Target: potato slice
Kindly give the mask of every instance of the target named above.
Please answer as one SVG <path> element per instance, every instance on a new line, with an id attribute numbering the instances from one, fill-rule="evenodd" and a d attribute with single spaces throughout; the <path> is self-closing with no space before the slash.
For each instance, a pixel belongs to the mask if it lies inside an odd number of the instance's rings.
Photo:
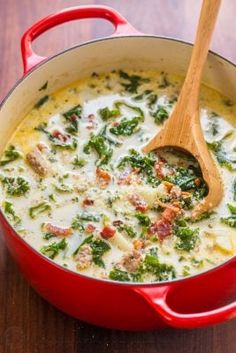
<path id="1" fill-rule="evenodd" d="M 218 235 L 217 237 L 216 235 L 215 243 L 216 247 L 223 252 L 229 254 L 233 254 L 234 250 L 232 240 L 230 236 L 226 235 Z"/>

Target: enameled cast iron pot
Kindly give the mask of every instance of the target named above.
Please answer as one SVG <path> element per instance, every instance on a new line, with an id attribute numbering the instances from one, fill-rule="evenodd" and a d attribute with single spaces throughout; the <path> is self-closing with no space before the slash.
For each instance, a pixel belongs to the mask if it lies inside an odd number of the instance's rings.
<path id="1" fill-rule="evenodd" d="M 221 322 L 236 317 L 236 257 L 209 271 L 188 278 L 154 284 L 126 284 L 86 277 L 59 266 L 46 258 L 32 248 L 15 232 L 1 212 L 0 217 L 1 230 L 11 254 L 34 289 L 48 301 L 61 310 L 75 317 L 93 324 L 110 328 L 130 330 L 145 330 L 171 326 L 181 328 L 201 327 Z M 22 37 L 22 52 L 24 67 L 24 75 L 3 101 L 0 107 L 0 151 L 2 149 L 25 114 L 46 93 L 38 90 L 45 82 L 49 82 L 46 95 L 93 72 L 107 72 L 113 69 L 124 68 L 156 69 L 184 75 L 189 61 L 192 46 L 181 41 L 139 33 L 115 10 L 102 6 L 86 6 L 67 9 L 49 16 L 32 26 Z M 48 59 L 36 55 L 31 48 L 31 42 L 42 33 L 54 26 L 68 21 L 86 18 L 102 18 L 111 22 L 116 30 L 111 37 L 92 41 L 72 48 Z M 204 82 L 236 100 L 236 66 L 214 53 L 210 53 L 208 59 L 204 76 Z"/>

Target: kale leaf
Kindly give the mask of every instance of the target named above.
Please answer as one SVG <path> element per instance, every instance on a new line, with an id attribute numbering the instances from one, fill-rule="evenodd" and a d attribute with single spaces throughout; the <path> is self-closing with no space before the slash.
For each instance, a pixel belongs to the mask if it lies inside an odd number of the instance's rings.
<path id="1" fill-rule="evenodd" d="M 82 110 L 82 109 L 81 105 L 76 105 L 76 106 L 67 111 L 68 112 L 63 113 L 63 115 L 66 120 L 68 124 L 66 127 L 66 131 L 72 134 L 76 134 L 78 132 L 79 126 L 79 120 L 81 116 Z"/>
<path id="2" fill-rule="evenodd" d="M 89 141 L 89 142 L 84 145 L 83 150 L 86 154 L 90 154 L 91 152 L 91 150 L 93 150 L 97 153 L 99 158 L 98 163 L 98 165 L 108 164 L 113 154 L 113 150 L 110 147 L 108 142 L 104 136 L 100 134 L 96 135 L 92 135 L 92 136 Z"/>
<path id="3" fill-rule="evenodd" d="M 53 259 L 59 254 L 60 250 L 64 250 L 67 246 L 68 244 L 64 237 L 62 240 L 58 242 L 54 242 L 48 245 L 44 246 L 40 249 L 40 252 L 45 255 L 51 259 Z"/>
<path id="4" fill-rule="evenodd" d="M 236 162 L 236 160 L 232 160 L 229 156 L 229 153 L 226 151 L 225 150 L 223 146 L 223 142 L 224 138 L 218 141 L 208 142 L 207 144 L 209 148 L 215 155 L 217 160 L 220 165 L 220 166 L 225 167 L 230 171 L 236 170 L 235 169 L 232 164 Z"/>
<path id="5" fill-rule="evenodd" d="M 139 86 L 143 83 L 144 83 L 151 81 L 147 78 L 144 78 L 138 75 L 130 75 L 127 73 L 121 70 L 120 69 L 119 74 L 121 79 L 125 81 L 126 82 L 121 82 L 121 84 L 125 89 L 127 92 L 132 93 L 137 93 L 137 90 Z"/>
<path id="6" fill-rule="evenodd" d="M 51 206 L 49 202 L 48 201 L 44 201 L 35 206 L 29 208 L 29 216 L 33 219 L 35 219 L 38 215 L 47 211 L 49 211 L 51 210 Z"/>
<path id="7" fill-rule="evenodd" d="M 174 232 L 174 235 L 178 238 L 176 243 L 175 246 L 176 249 L 188 252 L 194 249 L 199 239 L 198 235 L 199 233 L 199 228 L 191 229 L 193 228 L 188 227 L 186 223 L 183 224 L 181 221 L 176 221 L 176 222 L 173 228 Z"/>
<path id="8" fill-rule="evenodd" d="M 3 206 L 4 212 L 7 216 L 7 217 L 10 221 L 14 222 L 14 225 L 16 225 L 20 223 L 21 221 L 20 217 L 17 216 L 12 203 L 8 201 L 4 201 Z"/>
<path id="9" fill-rule="evenodd" d="M 4 166 L 9 163 L 16 160 L 21 157 L 21 155 L 16 149 L 13 145 L 10 145 L 7 150 L 6 149 L 4 153 L 5 159 L 1 160 L 0 162 L 0 166 Z"/>
<path id="10" fill-rule="evenodd" d="M 1 180 L 1 181 L 3 185 L 6 190 L 7 194 L 11 196 L 21 196 L 27 193 L 30 189 L 30 185 L 28 181 L 21 177 L 13 178 L 15 177 L 3 177 Z"/>
<path id="11" fill-rule="evenodd" d="M 160 105 L 158 106 L 156 111 L 152 113 L 152 115 L 154 118 L 155 123 L 158 125 L 162 124 L 168 117 L 169 115 L 167 111 L 164 106 L 160 106 Z"/>

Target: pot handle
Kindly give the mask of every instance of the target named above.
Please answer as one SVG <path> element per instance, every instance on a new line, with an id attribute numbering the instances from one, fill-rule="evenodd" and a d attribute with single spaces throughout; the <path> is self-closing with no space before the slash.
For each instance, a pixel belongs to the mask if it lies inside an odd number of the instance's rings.
<path id="1" fill-rule="evenodd" d="M 167 300 L 167 296 L 172 287 L 164 287 L 161 291 L 154 288 L 139 288 L 135 289 L 135 292 L 142 296 L 162 318 L 168 325 L 177 328 L 193 328 L 202 327 L 219 323 L 235 318 L 236 318 L 236 301 L 216 309 L 204 312 L 198 313 L 179 313 L 174 310 L 168 305 Z"/>
<path id="2" fill-rule="evenodd" d="M 52 14 L 42 19 L 36 23 L 25 32 L 21 40 L 21 48 L 23 63 L 24 71 L 24 75 L 35 66 L 47 58 L 40 56 L 33 52 L 32 45 L 31 45 L 33 40 L 43 33 L 49 29 L 54 27 L 58 25 L 69 21 L 88 18 L 102 18 L 107 20 L 111 22 L 114 26 L 115 30 L 112 36 L 136 34 L 140 34 L 128 21 L 115 10 L 106 6 L 93 5 L 89 6 L 81 6 L 68 8 L 60 11 L 54 14 Z"/>

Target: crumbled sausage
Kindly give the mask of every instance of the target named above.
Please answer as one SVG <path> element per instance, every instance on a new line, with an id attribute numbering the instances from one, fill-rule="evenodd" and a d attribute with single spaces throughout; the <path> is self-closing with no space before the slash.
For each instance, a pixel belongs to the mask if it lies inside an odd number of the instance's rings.
<path id="1" fill-rule="evenodd" d="M 138 269 L 142 259 L 140 252 L 136 250 L 133 250 L 132 252 L 124 256 L 122 260 L 122 264 L 125 269 L 129 272 L 136 272 Z"/>
<path id="2" fill-rule="evenodd" d="M 42 176 L 42 177 L 47 175 L 49 170 L 47 162 L 43 156 L 38 148 L 36 148 L 30 152 L 26 154 L 26 159 L 29 164 L 34 171 L 39 175 Z"/>
<path id="3" fill-rule="evenodd" d="M 87 244 L 83 244 L 85 245 L 82 245 L 76 258 L 77 264 L 76 266 L 77 270 L 83 270 L 87 268 L 91 265 L 92 261 L 92 251 L 91 247 Z"/>

